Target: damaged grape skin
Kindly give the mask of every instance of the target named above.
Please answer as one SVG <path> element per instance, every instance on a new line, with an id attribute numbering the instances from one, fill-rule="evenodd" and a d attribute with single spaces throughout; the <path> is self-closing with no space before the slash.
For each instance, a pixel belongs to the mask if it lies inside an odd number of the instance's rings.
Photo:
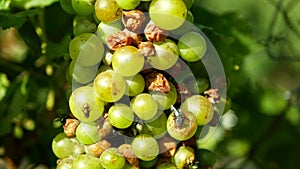
<path id="1" fill-rule="evenodd" d="M 190 112 L 186 111 L 183 111 L 183 117 L 176 117 L 174 112 L 170 114 L 167 120 L 167 130 L 170 136 L 177 140 L 182 141 L 187 140 L 193 136 L 196 133 L 197 129 L 197 124 L 195 116 Z M 181 124 L 178 124 L 178 120 L 175 119 L 177 118 L 182 118 L 183 122 L 182 120 Z"/>

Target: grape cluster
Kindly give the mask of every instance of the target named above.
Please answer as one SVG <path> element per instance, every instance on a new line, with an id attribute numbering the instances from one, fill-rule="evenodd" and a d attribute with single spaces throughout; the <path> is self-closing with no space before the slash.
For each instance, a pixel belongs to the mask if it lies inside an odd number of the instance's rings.
<path id="1" fill-rule="evenodd" d="M 200 168 L 208 167 L 214 164 L 215 160 L 211 152 L 197 149 L 196 140 L 205 135 L 204 126 L 216 126 L 218 119 L 218 113 L 214 108 L 220 99 L 217 89 L 209 89 L 209 79 L 196 77 L 191 65 L 198 62 L 209 53 L 207 41 L 204 35 L 194 27 L 190 27 L 193 17 L 189 10 L 194 0 L 60 0 L 61 5 L 65 12 L 74 15 L 73 30 L 74 36 L 69 45 L 70 63 L 66 77 L 72 86 L 69 98 L 69 107 L 73 117 L 65 120 L 64 132 L 60 133 L 53 139 L 52 146 L 53 152 L 59 159 L 57 163 L 57 169 L 94 169 L 103 168 L 112 169 L 145 168 L 171 169 L 176 168 Z M 210 160 L 202 160 L 208 156 Z"/>

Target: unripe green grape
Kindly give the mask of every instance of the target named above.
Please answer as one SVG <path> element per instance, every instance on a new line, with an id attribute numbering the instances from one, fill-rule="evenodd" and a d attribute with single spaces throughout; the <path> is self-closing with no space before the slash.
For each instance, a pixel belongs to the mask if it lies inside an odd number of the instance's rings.
<path id="1" fill-rule="evenodd" d="M 72 169 L 105 169 L 101 166 L 100 159 L 98 158 L 87 154 L 84 154 L 77 156 L 73 161 L 72 165 Z"/>
<path id="2" fill-rule="evenodd" d="M 122 155 L 118 150 L 117 148 L 113 148 L 113 147 L 104 151 L 100 156 L 100 161 L 102 166 L 106 169 L 122 169 L 125 165 L 126 161 L 124 157 Z"/>
<path id="3" fill-rule="evenodd" d="M 120 20 L 116 20 L 116 21 L 108 23 L 103 22 L 99 23 L 98 27 L 97 28 L 97 36 L 99 36 L 104 44 L 108 43 L 107 42 L 108 37 L 116 32 L 121 30 L 122 28 Z"/>
<path id="4" fill-rule="evenodd" d="M 201 59 L 205 54 L 207 49 L 206 42 L 203 36 L 198 33 L 194 32 L 189 32 L 180 37 L 178 44 L 179 45 L 177 45 L 180 52 L 180 56 L 185 60 L 189 62 L 195 62 Z"/>
<path id="5" fill-rule="evenodd" d="M 77 155 L 83 152 L 84 151 L 83 147 L 77 139 L 73 138 L 68 138 L 63 132 L 58 134 L 53 138 L 52 143 L 52 150 L 56 157 L 61 158 L 61 159 L 69 157 L 75 154 L 76 155 L 77 153 Z M 73 148 L 76 147 L 76 149 Z"/>
<path id="6" fill-rule="evenodd" d="M 149 94 L 158 102 L 159 108 L 159 109 L 163 110 L 167 110 L 168 109 L 173 105 L 176 103 L 177 97 L 177 92 L 175 86 L 170 82 L 169 82 L 171 90 L 169 91 L 171 92 L 165 93 L 154 91 L 150 91 Z"/>
<path id="7" fill-rule="evenodd" d="M 68 72 L 73 79 L 72 79 L 81 84 L 85 84 L 92 81 L 95 77 L 97 73 L 98 67 L 98 65 L 88 66 L 81 66 L 75 63 L 77 62 L 76 60 L 72 60 L 69 66 L 68 71 Z"/>
<path id="8" fill-rule="evenodd" d="M 155 116 L 157 112 L 158 108 L 158 104 L 156 100 L 152 98 L 153 97 L 149 94 L 145 93 L 142 93 L 138 95 L 131 100 L 131 107 L 134 112 L 140 119 L 145 120 L 149 120 Z"/>
<path id="9" fill-rule="evenodd" d="M 145 85 L 145 81 L 142 75 L 140 74 L 136 74 L 135 76 L 131 77 L 125 77 L 125 80 L 128 87 L 127 89 L 128 89 L 126 93 L 124 94 L 127 94 L 129 96 L 136 96 L 144 91 Z"/>
<path id="10" fill-rule="evenodd" d="M 114 53 L 112 57 L 112 66 L 115 71 L 121 75 L 126 77 L 135 75 L 143 68 L 144 64 L 144 57 L 142 56 L 137 48 L 132 46 L 124 46 L 119 48 L 114 52 Z"/>
<path id="11" fill-rule="evenodd" d="M 123 9 L 129 10 L 134 9 L 140 4 L 140 0 L 116 0 L 117 4 Z"/>
<path id="12" fill-rule="evenodd" d="M 194 95 L 189 97 L 183 102 L 183 103 L 181 106 L 182 110 L 188 111 L 194 114 L 197 120 L 197 124 L 201 126 L 206 124 L 212 120 L 213 116 L 213 107 L 209 100 L 203 96 L 201 95 Z"/>
<path id="13" fill-rule="evenodd" d="M 176 43 L 169 39 L 167 39 L 163 42 L 157 42 L 153 43 L 156 53 L 156 55 L 147 58 L 149 63 L 155 68 L 161 70 L 165 70 L 170 68 L 177 62 L 179 55 L 179 51 L 177 47 Z"/>
<path id="14" fill-rule="evenodd" d="M 94 82 L 95 94 L 96 92 L 97 97 L 106 102 L 114 102 L 122 98 L 125 93 L 126 89 L 126 83 L 123 77 L 114 71 L 112 70 L 106 70 L 106 71 L 99 73 L 95 79 Z"/>
<path id="15" fill-rule="evenodd" d="M 76 15 L 74 19 L 73 20 L 73 32 L 75 36 L 77 36 L 83 33 L 92 33 L 96 32 L 97 28 L 97 26 L 94 22 L 92 17 L 90 16 L 88 16 Z"/>
<path id="16" fill-rule="evenodd" d="M 76 64 L 80 65 L 81 66 L 90 66 L 98 64 L 102 59 L 103 58 L 104 48 L 103 44 L 100 38 L 93 34 L 89 33 L 83 33 L 71 40 L 69 47 L 69 50 L 70 56 L 73 60 L 77 60 Z"/>
<path id="17" fill-rule="evenodd" d="M 76 13 L 73 8 L 72 5 L 72 0 L 60 0 L 60 4 L 62 8 L 66 13 L 71 14 L 76 14 Z"/>
<path id="18" fill-rule="evenodd" d="M 143 125 L 142 130 L 139 132 L 143 134 L 147 134 L 151 136 L 152 136 L 157 139 L 162 138 L 167 132 L 166 123 L 167 125 L 167 117 L 165 113 L 163 112 L 162 112 L 159 117 L 153 120 L 154 121 L 147 122 L 144 124 Z"/>
<path id="19" fill-rule="evenodd" d="M 216 162 L 217 158 L 216 160 L 216 155 L 211 151 L 207 149 L 198 149 L 196 153 L 196 157 L 199 161 L 200 166 L 213 166 Z"/>
<path id="20" fill-rule="evenodd" d="M 96 123 L 86 123 L 82 122 L 77 126 L 76 131 L 76 138 L 83 144 L 87 145 L 95 143 L 101 139 L 101 137 L 100 137 Z"/>
<path id="21" fill-rule="evenodd" d="M 152 0 L 152 1 L 149 8 L 149 12 L 151 20 L 159 27 L 166 30 L 171 30 L 175 29 L 179 27 L 184 23 L 187 13 L 187 9 L 184 2 L 181 0 Z"/>
<path id="22" fill-rule="evenodd" d="M 69 106 L 72 113 L 75 117 L 81 121 L 86 122 L 92 122 L 98 119 L 103 113 L 104 109 L 104 105 L 103 101 L 97 100 L 94 93 L 94 88 L 90 86 L 83 86 L 74 90 L 71 95 L 69 99 Z"/>
<path id="23" fill-rule="evenodd" d="M 133 122 L 134 118 L 134 114 L 130 107 L 125 104 L 119 104 L 121 103 L 117 104 L 116 104 L 110 107 L 108 113 L 108 119 L 110 123 L 110 124 L 117 128 L 124 129 L 129 127 Z"/>
<path id="24" fill-rule="evenodd" d="M 194 162 L 195 158 L 195 154 L 193 148 L 192 148 L 188 146 L 182 146 L 178 148 L 175 153 L 174 156 L 171 157 L 171 162 L 176 165 L 177 168 L 183 168 Z"/>
<path id="25" fill-rule="evenodd" d="M 121 18 L 122 14 L 122 10 L 114 0 L 96 0 L 95 7 L 95 13 L 97 17 L 101 22 L 108 23 L 112 22 L 120 18 Z"/>
<path id="26" fill-rule="evenodd" d="M 146 161 L 150 161 L 156 158 L 159 152 L 159 147 L 157 142 L 154 138 L 149 135 L 145 134 L 140 134 L 133 139 L 132 144 L 132 148 L 135 155 L 140 159 Z"/>
<path id="27" fill-rule="evenodd" d="M 84 16 L 92 14 L 94 11 L 94 6 L 95 0 L 72 0 L 72 6 L 75 12 L 80 15 L 86 15 Z"/>

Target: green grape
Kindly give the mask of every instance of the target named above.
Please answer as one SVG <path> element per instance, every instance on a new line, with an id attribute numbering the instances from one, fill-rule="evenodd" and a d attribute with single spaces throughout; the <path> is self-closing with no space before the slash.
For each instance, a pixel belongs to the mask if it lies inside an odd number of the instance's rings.
<path id="1" fill-rule="evenodd" d="M 117 4 L 123 9 L 129 10 L 134 9 L 140 4 L 140 0 L 116 0 Z"/>
<path id="2" fill-rule="evenodd" d="M 112 66 L 115 71 L 121 75 L 124 76 L 128 77 L 129 76 L 133 76 L 137 74 L 143 68 L 144 64 L 144 57 L 142 56 L 137 48 L 132 46 L 125 46 L 118 48 L 114 53 L 112 57 Z"/>
<path id="3" fill-rule="evenodd" d="M 92 33 L 96 32 L 97 28 L 97 26 L 94 22 L 92 17 L 90 16 L 88 16 L 76 15 L 74 19 L 73 20 L 73 32 L 75 36 L 77 36 L 83 33 Z"/>
<path id="4" fill-rule="evenodd" d="M 84 151 L 83 145 L 76 139 L 74 138 L 68 138 L 63 132 L 58 134 L 53 138 L 52 143 L 52 150 L 56 157 L 61 158 L 61 159 L 69 157 L 73 155 L 77 155 L 83 153 Z"/>
<path id="5" fill-rule="evenodd" d="M 58 163 L 56 167 L 56 169 L 72 169 L 72 167 L 73 159 L 71 158 L 64 158 L 62 159 L 58 162 Z"/>
<path id="6" fill-rule="evenodd" d="M 194 2 L 194 0 L 183 0 L 185 4 L 187 9 L 190 9 L 192 6 Z"/>
<path id="7" fill-rule="evenodd" d="M 109 23 L 114 21 L 120 18 L 121 18 L 122 14 L 122 10 L 114 0 L 96 0 L 95 7 L 95 13 L 98 19 L 101 21 L 105 23 Z"/>
<path id="8" fill-rule="evenodd" d="M 125 165 L 126 161 L 125 159 L 122 155 L 118 150 L 117 148 L 110 148 L 106 150 L 100 155 L 100 161 L 102 166 L 106 169 L 122 169 Z"/>
<path id="9" fill-rule="evenodd" d="M 163 42 L 157 42 L 153 43 L 154 47 L 155 47 L 156 55 L 147 58 L 150 64 L 155 68 L 161 70 L 165 70 L 171 68 L 177 62 L 179 55 L 179 51 L 175 42 L 174 42 L 171 40 L 167 39 Z"/>
<path id="10" fill-rule="evenodd" d="M 108 119 L 111 125 L 115 126 L 117 128 L 124 129 L 129 127 L 133 122 L 134 118 L 134 114 L 129 106 L 125 104 L 115 104 L 109 108 L 108 115 Z"/>
<path id="11" fill-rule="evenodd" d="M 201 59 L 205 54 L 207 49 L 206 42 L 203 36 L 198 33 L 194 32 L 189 32 L 180 37 L 178 44 L 179 45 L 177 45 L 180 52 L 180 56 L 185 60 L 189 62 L 195 62 Z"/>
<path id="12" fill-rule="evenodd" d="M 149 8 L 149 12 L 151 20 L 159 27 L 166 30 L 172 30 L 177 28 L 183 24 L 186 18 L 187 13 L 187 9 L 184 2 L 181 0 L 152 0 L 152 1 Z"/>
<path id="13" fill-rule="evenodd" d="M 169 116 L 167 120 L 167 130 L 170 136 L 177 140 L 182 141 L 190 139 L 196 132 L 197 130 L 197 124 L 195 116 L 191 113 L 187 111 L 182 111 L 181 110 L 182 114 L 181 116 L 176 115 L 174 111 L 169 115 Z"/>
<path id="14" fill-rule="evenodd" d="M 96 76 L 98 68 L 98 65 L 89 66 L 87 67 L 76 64 L 77 61 L 76 60 L 72 60 L 69 66 L 68 71 L 68 72 L 73 79 L 72 79 L 81 84 L 85 84 L 92 81 Z"/>
<path id="15" fill-rule="evenodd" d="M 84 154 L 77 156 L 73 161 L 72 165 L 72 169 L 105 169 L 101 166 L 100 159 L 98 158 L 87 154 Z"/>
<path id="16" fill-rule="evenodd" d="M 97 125 L 94 123 L 86 123 L 82 122 L 77 126 L 76 131 L 76 138 L 83 144 L 87 145 L 95 143 L 101 139 L 101 138 L 98 131 Z"/>
<path id="17" fill-rule="evenodd" d="M 177 92 L 175 86 L 170 82 L 169 82 L 171 89 L 169 93 L 164 93 L 155 91 L 151 91 L 149 92 L 152 97 L 158 102 L 159 108 L 159 109 L 163 110 L 167 110 L 168 109 L 173 105 L 176 103 L 177 97 Z"/>
<path id="18" fill-rule="evenodd" d="M 177 168 L 183 168 L 188 166 L 188 165 L 193 163 L 195 159 L 195 155 L 194 151 L 191 147 L 187 146 L 182 146 L 178 148 L 175 153 L 174 156 L 171 157 L 171 162 L 176 165 Z"/>
<path id="19" fill-rule="evenodd" d="M 121 30 L 122 28 L 120 20 L 116 20 L 116 21 L 108 23 L 102 22 L 98 25 L 97 30 L 97 36 L 99 36 L 101 38 L 102 42 L 106 44 L 107 42 L 108 37 L 116 32 Z"/>
<path id="20" fill-rule="evenodd" d="M 125 80 L 128 87 L 127 89 L 128 89 L 126 93 L 124 94 L 127 94 L 129 96 L 136 96 L 144 91 L 145 85 L 145 81 L 142 75 L 140 74 L 136 74 L 135 76 L 131 77 L 126 77 Z"/>
<path id="21" fill-rule="evenodd" d="M 145 93 L 141 93 L 132 99 L 131 103 L 131 107 L 134 112 L 140 119 L 145 120 L 149 120 L 155 116 L 157 112 L 158 108 L 158 104 L 156 100 L 152 98 L 153 97 L 149 94 Z"/>
<path id="22" fill-rule="evenodd" d="M 71 14 L 76 14 L 76 13 L 73 8 L 72 5 L 72 0 L 60 0 L 60 4 L 62 8 L 66 13 Z"/>
<path id="23" fill-rule="evenodd" d="M 84 16 L 92 14 L 94 11 L 94 6 L 95 0 L 72 0 L 72 6 L 76 13 L 80 15 L 86 15 Z"/>
<path id="24" fill-rule="evenodd" d="M 157 139 L 162 138 L 167 132 L 166 123 L 167 125 L 167 117 L 165 113 L 163 112 L 162 112 L 159 117 L 153 120 L 154 121 L 147 122 L 143 125 L 142 129 L 139 133 L 146 134 L 150 135 Z"/>
<path id="25" fill-rule="evenodd" d="M 114 102 L 122 98 L 125 93 L 126 89 L 126 83 L 123 77 L 116 73 L 115 71 L 111 70 L 106 70 L 106 71 L 99 73 L 95 79 L 94 82 L 95 94 L 96 92 L 97 97 L 106 102 Z"/>
<path id="26" fill-rule="evenodd" d="M 150 161 L 156 158 L 159 152 L 159 147 L 157 142 L 154 138 L 149 135 L 145 134 L 140 134 L 133 139 L 132 144 L 132 148 L 135 155 L 140 159 L 146 161 Z"/>
<path id="27" fill-rule="evenodd" d="M 139 166 L 142 168 L 149 168 L 154 167 L 158 160 L 158 156 L 157 155 L 154 159 L 149 161 L 139 160 Z"/>
<path id="28" fill-rule="evenodd" d="M 73 60 L 77 60 L 76 64 L 80 65 L 81 66 L 90 66 L 98 64 L 102 59 L 103 57 L 104 51 L 104 47 L 102 42 L 100 38 L 93 34 L 89 33 L 83 33 L 71 40 L 70 44 L 69 45 L 69 50 L 70 56 Z"/>
<path id="29" fill-rule="evenodd" d="M 81 121 L 86 122 L 92 122 L 96 120 L 103 114 L 104 108 L 104 103 L 101 101 L 96 99 L 94 92 L 94 88 L 90 86 L 83 86 L 74 90 L 71 95 L 69 99 L 69 106 L 72 113 L 75 117 Z"/>
<path id="30" fill-rule="evenodd" d="M 197 124 L 201 126 L 206 124 L 212 120 L 213 116 L 213 107 L 209 100 L 203 96 L 201 95 L 195 95 L 188 97 L 183 103 L 181 106 L 182 110 L 188 111 L 192 113 L 196 116 L 197 122 Z"/>
<path id="31" fill-rule="evenodd" d="M 164 163 L 159 164 L 156 169 L 177 169 L 175 165 L 171 163 L 166 162 L 162 162 Z"/>

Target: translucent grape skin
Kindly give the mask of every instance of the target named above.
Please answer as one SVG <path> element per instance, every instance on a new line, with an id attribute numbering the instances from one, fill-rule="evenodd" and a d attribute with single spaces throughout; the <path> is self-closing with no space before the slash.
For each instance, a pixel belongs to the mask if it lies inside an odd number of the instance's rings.
<path id="1" fill-rule="evenodd" d="M 145 134 L 140 134 L 133 139 L 132 144 L 132 148 L 135 155 L 140 159 L 146 161 L 150 161 L 156 158 L 159 152 L 159 147 L 157 142 L 154 138 L 149 135 Z"/>
<path id="2" fill-rule="evenodd" d="M 82 122 L 77 126 L 76 131 L 76 138 L 83 144 L 87 145 L 95 143 L 101 139 L 100 134 L 99 136 L 98 129 L 96 123 L 86 123 Z"/>
<path id="3" fill-rule="evenodd" d="M 98 158 L 87 154 L 84 154 L 77 156 L 74 160 L 72 164 L 72 169 L 105 169 L 101 166 L 100 159 Z"/>
<path id="4" fill-rule="evenodd" d="M 94 92 L 94 88 L 91 86 L 83 86 L 74 90 L 71 95 L 69 99 L 69 106 L 72 113 L 75 117 L 81 121 L 86 122 L 92 122 L 96 120 L 103 114 L 104 108 L 104 102 L 100 100 L 96 100 L 96 98 Z"/>
<path id="5" fill-rule="evenodd" d="M 213 107 L 211 103 L 210 103 L 208 99 L 201 95 L 192 95 L 185 100 L 181 106 L 182 110 L 185 110 L 190 112 L 194 114 L 197 120 L 197 124 L 200 126 L 202 126 L 208 123 L 212 120 L 213 116 Z"/>
<path id="6" fill-rule="evenodd" d="M 69 65 L 68 72 L 73 79 L 72 79 L 81 84 L 86 84 L 92 81 L 95 77 L 97 73 L 98 67 L 98 65 L 89 66 L 87 67 L 76 64 L 76 60 L 72 60 L 70 64 Z"/>
<path id="7" fill-rule="evenodd" d="M 56 157 L 61 158 L 61 159 L 69 157 L 73 155 L 79 154 L 84 151 L 83 146 L 84 145 L 81 145 L 77 139 L 73 138 L 68 138 L 63 132 L 58 134 L 53 138 L 52 143 L 52 150 Z M 76 150 L 74 149 L 75 147 L 76 149 Z"/>
<path id="8" fill-rule="evenodd" d="M 145 120 L 149 120 L 155 116 L 157 112 L 158 108 L 158 104 L 156 100 L 152 98 L 153 97 L 149 94 L 145 93 L 142 93 L 136 96 L 136 97 L 132 99 L 131 103 L 131 107 L 134 112 L 140 119 Z"/>
<path id="9" fill-rule="evenodd" d="M 151 135 L 152 136 L 156 139 L 162 138 L 167 132 L 166 124 L 167 122 L 167 118 L 166 114 L 162 112 L 159 117 L 151 121 L 151 119 L 149 122 L 145 122 L 145 123 L 142 128 L 142 132 L 141 130 L 140 133 L 145 134 Z"/>
<path id="10" fill-rule="evenodd" d="M 175 165 L 171 163 L 165 162 L 160 164 L 159 164 L 156 169 L 177 169 Z"/>
<path id="11" fill-rule="evenodd" d="M 112 66 L 115 71 L 121 75 L 124 76 L 128 77 L 129 76 L 133 76 L 137 74 L 143 68 L 144 64 L 144 57 L 142 56 L 137 48 L 132 46 L 125 46 L 118 48 L 114 53 L 112 57 Z"/>
<path id="12" fill-rule="evenodd" d="M 156 52 L 156 55 L 154 56 L 148 57 L 148 62 L 155 68 L 161 70 L 165 70 L 171 68 L 177 61 L 179 57 L 179 52 L 175 42 L 169 39 L 167 39 L 163 42 L 157 42 L 153 44 L 155 48 Z"/>
<path id="13" fill-rule="evenodd" d="M 118 103 L 112 106 L 111 106 L 108 112 L 108 119 L 111 125 L 112 125 L 120 129 L 124 129 L 129 127 L 133 122 L 134 118 L 134 114 L 129 106 L 125 104 Z"/>
<path id="14" fill-rule="evenodd" d="M 107 70 L 98 74 L 94 81 L 94 85 L 95 91 L 97 97 L 105 102 L 115 102 L 122 98 L 125 93 L 126 89 L 126 83 L 123 77 L 114 71 L 112 70 Z"/>
<path id="15" fill-rule="evenodd" d="M 60 160 L 57 164 L 56 169 L 72 169 L 72 167 L 73 159 L 71 158 L 64 158 Z"/>
<path id="16" fill-rule="evenodd" d="M 145 81 L 142 75 L 140 74 L 136 74 L 135 76 L 131 77 L 125 77 L 125 80 L 128 87 L 127 86 L 127 90 L 125 94 L 129 96 L 136 96 L 144 91 L 145 85 Z"/>
<path id="17" fill-rule="evenodd" d="M 140 3 L 140 0 L 116 0 L 117 4 L 123 9 L 124 9 L 128 10 L 136 8 Z"/>
<path id="18" fill-rule="evenodd" d="M 184 22 L 186 18 L 187 13 L 187 9 L 184 2 L 181 0 L 152 0 L 149 8 L 149 12 L 151 20 L 159 27 L 166 30 L 172 30 L 177 28 L 181 26 Z"/>
<path id="19" fill-rule="evenodd" d="M 125 165 L 126 161 L 124 157 L 122 155 L 118 150 L 118 149 L 113 147 L 104 151 L 100 156 L 100 162 L 102 166 L 106 169 L 122 169 Z"/>
<path id="20" fill-rule="evenodd" d="M 103 58 L 104 51 L 104 47 L 102 42 L 100 38 L 95 35 L 91 33 L 84 33 L 72 39 L 69 45 L 69 52 L 71 59 L 76 60 L 78 61 L 75 63 L 81 66 L 90 66 L 98 64 Z"/>
<path id="21" fill-rule="evenodd" d="M 84 16 L 92 14 L 94 11 L 94 4 L 95 0 L 72 0 L 72 6 L 75 12 L 80 15 L 84 15 Z"/>
<path id="22" fill-rule="evenodd" d="M 115 1 L 111 0 L 96 0 L 95 6 L 95 13 L 98 19 L 103 22 L 105 23 L 109 23 L 114 21 L 118 19 L 122 16 L 122 10 Z"/>
<path id="23" fill-rule="evenodd" d="M 206 42 L 203 36 L 198 33 L 194 32 L 189 32 L 180 37 L 178 44 L 179 45 L 177 45 L 180 52 L 180 56 L 186 61 L 191 62 L 195 62 L 199 60 L 205 55 L 207 47 L 206 44 Z"/>

